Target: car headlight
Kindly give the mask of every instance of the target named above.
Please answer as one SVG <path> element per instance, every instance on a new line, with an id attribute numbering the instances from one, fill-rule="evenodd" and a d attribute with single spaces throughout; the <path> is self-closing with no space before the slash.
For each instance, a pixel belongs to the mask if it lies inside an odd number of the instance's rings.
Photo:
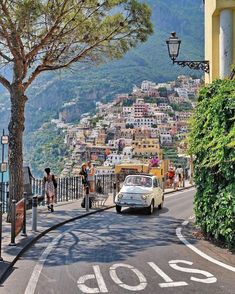
<path id="1" fill-rule="evenodd" d="M 145 200 L 151 195 L 149 194 L 145 194 L 140 197 L 144 200 Z"/>
<path id="2" fill-rule="evenodd" d="M 124 195 L 120 193 L 119 195 L 118 193 L 118 200 L 122 199 L 122 198 Z"/>

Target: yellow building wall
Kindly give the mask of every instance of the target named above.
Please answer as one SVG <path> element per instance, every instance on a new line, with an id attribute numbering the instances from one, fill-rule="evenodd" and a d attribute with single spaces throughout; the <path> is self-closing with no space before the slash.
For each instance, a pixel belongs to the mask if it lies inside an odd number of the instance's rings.
<path id="1" fill-rule="evenodd" d="M 104 145 L 105 143 L 105 136 L 100 135 L 99 137 L 95 138 L 95 145 Z"/>
<path id="2" fill-rule="evenodd" d="M 148 173 L 149 171 L 149 165 L 143 164 L 127 163 L 129 164 L 120 164 L 115 166 L 115 174 L 120 174 L 125 173 L 129 174 L 130 172 L 143 173 Z"/>
<path id="3" fill-rule="evenodd" d="M 163 181 L 164 179 L 164 177 L 168 170 L 169 164 L 169 160 L 164 159 L 166 160 L 162 160 L 161 165 L 158 167 L 156 167 L 150 168 L 150 172 L 149 173 L 156 176 L 156 177 L 160 179 L 160 181 Z"/>
<path id="4" fill-rule="evenodd" d="M 220 11 L 224 9 L 229 8 L 233 10 L 233 48 L 235 48 L 235 0 L 206 0 L 205 3 L 205 60 L 209 60 L 210 66 L 210 73 L 205 75 L 205 83 L 211 83 L 215 79 L 219 78 L 219 44 L 220 22 Z M 233 64 L 235 64 L 235 49 L 233 49 Z"/>
<path id="5" fill-rule="evenodd" d="M 145 139 L 147 140 L 133 141 L 132 145 L 134 149 L 133 150 L 133 155 L 136 156 L 146 156 L 148 157 L 153 156 L 157 154 L 159 159 L 162 159 L 163 157 L 163 152 L 160 148 L 160 144 L 155 142 L 158 140 L 154 139 Z"/>

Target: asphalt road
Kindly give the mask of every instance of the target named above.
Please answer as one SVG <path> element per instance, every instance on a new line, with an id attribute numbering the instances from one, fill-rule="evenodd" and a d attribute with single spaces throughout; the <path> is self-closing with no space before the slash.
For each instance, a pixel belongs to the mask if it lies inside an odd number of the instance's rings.
<path id="1" fill-rule="evenodd" d="M 180 241 L 176 235 L 176 228 L 181 226 L 183 221 L 191 216 L 194 190 L 167 195 L 163 210 L 156 209 L 151 216 L 145 214 L 144 210 L 136 210 L 126 209 L 119 215 L 113 209 L 81 219 L 72 224 L 68 224 L 44 237 L 27 252 L 16 264 L 14 270 L 0 289 L 1 294 L 41 294 L 54 293 L 58 294 L 89 293 L 110 293 L 114 294 L 135 293 L 203 293 L 235 293 L 235 273 L 212 263 L 193 252 Z M 195 239 L 193 244 L 197 246 Z"/>

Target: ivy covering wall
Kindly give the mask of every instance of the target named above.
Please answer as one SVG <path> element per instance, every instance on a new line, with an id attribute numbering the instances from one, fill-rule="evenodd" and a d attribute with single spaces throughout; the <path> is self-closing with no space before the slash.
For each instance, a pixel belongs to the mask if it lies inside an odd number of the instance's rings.
<path id="1" fill-rule="evenodd" d="M 197 190 L 194 202 L 196 221 L 206 235 L 218 240 L 222 241 L 231 248 L 235 248 L 235 80 L 218 80 L 201 90 L 197 107 L 191 121 L 190 148 L 190 152 L 195 156 L 194 165 L 194 177 Z"/>

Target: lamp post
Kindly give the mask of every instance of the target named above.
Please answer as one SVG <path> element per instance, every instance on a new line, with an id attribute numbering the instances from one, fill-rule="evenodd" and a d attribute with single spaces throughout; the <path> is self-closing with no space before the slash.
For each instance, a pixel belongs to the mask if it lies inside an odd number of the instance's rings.
<path id="1" fill-rule="evenodd" d="M 170 37 L 166 40 L 166 42 L 168 49 L 168 53 L 170 58 L 173 62 L 173 64 L 177 64 L 183 67 L 187 66 L 191 69 L 199 70 L 203 70 L 204 72 L 209 73 L 210 71 L 209 65 L 209 61 L 204 60 L 202 61 L 189 61 L 187 60 L 183 61 L 179 61 L 175 59 L 178 57 L 181 43 L 181 40 L 176 36 L 176 32 L 172 32 Z"/>
<path id="2" fill-rule="evenodd" d="M 7 164 L 8 163 L 4 162 L 4 148 L 7 143 L 8 145 L 9 138 L 8 140 L 8 136 L 6 136 L 3 128 L 3 133 L 1 137 L 2 151 L 2 161 L 0 165 L 0 171 L 2 175 L 1 178 L 1 192 L 0 209 L 0 261 L 3 261 L 3 259 L 1 255 L 2 239 L 2 222 L 3 204 L 3 176 L 5 171 L 6 173 L 7 169 Z"/>
<path id="3" fill-rule="evenodd" d="M 6 136 L 3 128 L 3 133 L 1 137 L 2 151 L 2 160 L 0 165 L 1 179 L 1 200 L 0 200 L 3 204 L 3 176 L 5 171 L 6 173 L 7 169 L 7 162 L 4 161 L 4 155 L 5 157 L 4 150 L 5 152 L 4 148 L 6 144 L 7 146 L 9 139 L 7 135 Z"/>

